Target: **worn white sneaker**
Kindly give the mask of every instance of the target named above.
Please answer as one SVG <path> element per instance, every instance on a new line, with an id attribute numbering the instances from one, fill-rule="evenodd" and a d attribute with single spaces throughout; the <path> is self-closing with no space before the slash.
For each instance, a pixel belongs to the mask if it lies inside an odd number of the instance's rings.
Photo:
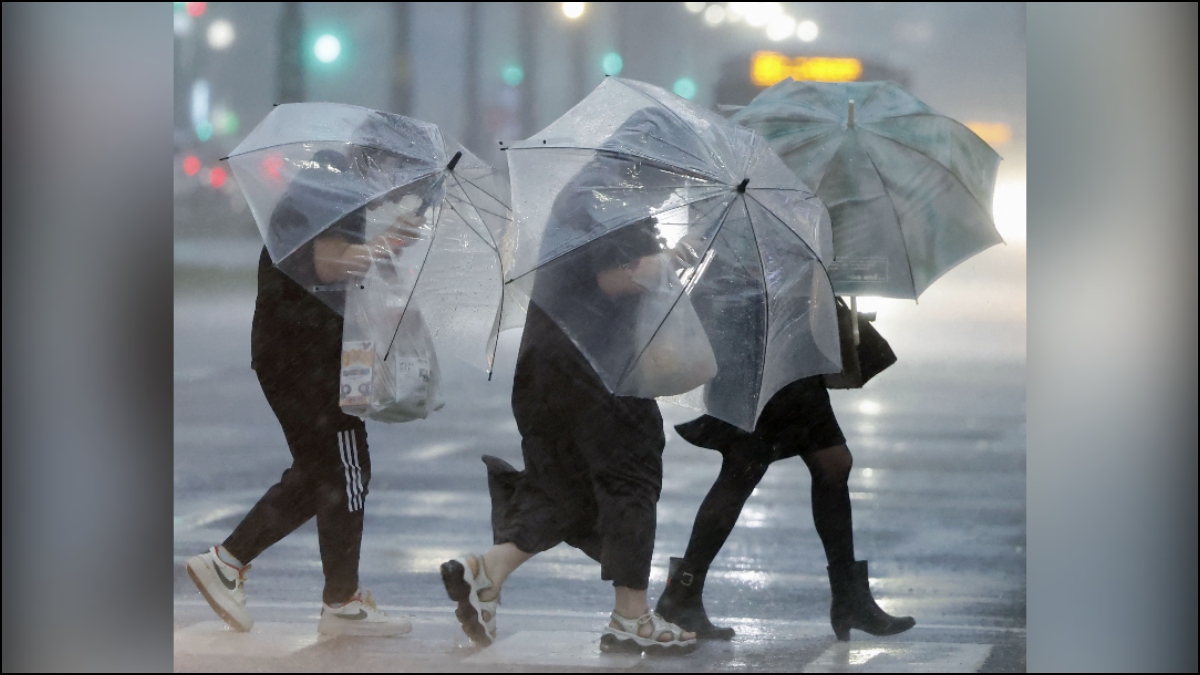
<path id="1" fill-rule="evenodd" d="M 411 622 L 403 618 L 393 618 L 377 607 L 369 591 L 360 586 L 355 595 L 343 605 L 336 607 L 323 604 L 317 632 L 325 635 L 390 637 L 407 633 L 412 630 Z"/>
<path id="2" fill-rule="evenodd" d="M 246 595 L 243 587 L 246 574 L 251 565 L 246 565 L 240 569 L 221 560 L 217 554 L 215 546 L 204 553 L 189 558 L 186 564 L 188 574 L 214 611 L 233 629 L 244 632 L 249 631 L 254 622 L 246 607 Z"/>

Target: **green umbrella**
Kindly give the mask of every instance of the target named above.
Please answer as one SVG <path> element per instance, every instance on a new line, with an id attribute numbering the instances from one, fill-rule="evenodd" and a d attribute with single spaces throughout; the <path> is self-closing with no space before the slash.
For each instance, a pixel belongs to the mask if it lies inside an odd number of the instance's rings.
<path id="1" fill-rule="evenodd" d="M 847 296 L 863 295 L 915 299 L 935 280 L 961 262 L 1002 240 L 992 219 L 992 196 L 1000 156 L 965 125 L 939 114 L 900 87 L 890 82 L 858 82 L 848 83 L 800 82 L 788 79 L 764 91 L 730 119 L 762 134 L 780 157 L 827 206 L 832 223 L 834 259 L 826 265 L 835 293 Z"/>

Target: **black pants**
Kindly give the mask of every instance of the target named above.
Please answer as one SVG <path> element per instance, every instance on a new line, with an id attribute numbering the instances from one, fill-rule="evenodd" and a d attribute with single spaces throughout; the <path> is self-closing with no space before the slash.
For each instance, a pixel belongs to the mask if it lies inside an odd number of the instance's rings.
<path id="1" fill-rule="evenodd" d="M 327 603 L 344 602 L 356 593 L 363 524 L 363 509 L 370 479 L 370 462 L 365 425 L 361 419 L 342 413 L 337 400 L 337 360 L 319 369 L 261 367 L 256 371 L 263 391 L 284 432 L 293 461 L 278 483 L 268 490 L 222 545 L 245 564 L 315 516 L 325 581 L 323 600 Z"/>
<path id="2" fill-rule="evenodd" d="M 656 530 L 656 510 L 662 483 L 662 454 L 665 444 L 662 420 L 655 400 L 612 396 L 564 334 L 535 305 L 530 308 L 514 383 L 513 410 L 521 436 L 525 467 L 508 502 L 500 507 L 494 534 L 495 544 L 511 543 L 527 553 L 537 553 L 566 542 L 601 563 L 601 578 L 618 586 L 640 590 L 647 589 Z"/>

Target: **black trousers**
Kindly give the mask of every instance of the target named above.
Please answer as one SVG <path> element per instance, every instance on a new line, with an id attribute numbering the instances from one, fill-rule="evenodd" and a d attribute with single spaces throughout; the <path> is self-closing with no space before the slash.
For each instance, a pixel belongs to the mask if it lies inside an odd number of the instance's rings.
<path id="1" fill-rule="evenodd" d="M 371 474 L 366 428 L 362 419 L 343 413 L 338 404 L 338 360 L 332 359 L 317 368 L 258 364 L 256 371 L 263 391 L 282 428 L 293 459 L 291 467 L 285 470 L 279 482 L 267 491 L 222 545 L 245 564 L 316 516 L 321 559 L 325 578 L 323 597 L 325 603 L 343 603 L 356 592 L 363 525 L 363 511 Z"/>
<path id="2" fill-rule="evenodd" d="M 601 578 L 618 586 L 641 590 L 648 586 L 656 529 L 656 511 L 662 483 L 662 454 L 665 444 L 662 419 L 655 400 L 614 396 L 605 389 L 596 374 L 552 320 L 532 304 L 528 316 L 514 383 L 513 410 L 521 437 L 525 470 L 509 482 L 515 487 L 505 504 L 495 504 L 494 543 L 511 543 L 529 554 L 547 550 L 565 541 L 601 563 Z"/>

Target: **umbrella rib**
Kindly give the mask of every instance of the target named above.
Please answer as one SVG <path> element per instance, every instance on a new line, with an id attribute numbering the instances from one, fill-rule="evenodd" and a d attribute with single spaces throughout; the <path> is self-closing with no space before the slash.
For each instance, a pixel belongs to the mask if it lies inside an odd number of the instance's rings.
<path id="1" fill-rule="evenodd" d="M 482 241 L 489 249 L 498 254 L 498 249 L 494 244 L 486 239 L 469 223 L 466 215 L 456 207 L 454 203 L 448 199 L 444 199 L 445 202 L 452 212 L 457 214 L 469 231 Z"/>
<path id="2" fill-rule="evenodd" d="M 743 207 L 745 211 L 750 233 L 754 240 L 756 252 L 760 261 L 760 268 L 763 280 L 764 294 L 763 333 L 764 337 L 762 354 L 764 364 L 766 363 L 769 345 L 770 303 L 770 291 L 767 280 L 767 274 L 765 262 L 762 255 L 762 250 L 753 225 L 745 199 L 742 200 Z M 762 380 L 760 375 L 757 389 L 761 395 Z M 757 407 L 759 400 L 755 401 Z M 761 202 L 755 201 L 761 206 Z M 763 206 L 764 210 L 770 211 Z"/>
<path id="3" fill-rule="evenodd" d="M 785 222 L 784 229 L 793 235 L 806 249 L 810 251 L 815 259 L 824 267 L 824 262 L 821 260 L 819 255 L 808 242 L 790 227 L 787 227 Z M 784 222 L 783 219 L 778 217 L 771 208 L 764 204 L 747 191 L 745 194 L 766 211 L 774 216 L 782 222 Z M 785 188 L 773 188 L 776 189 L 787 189 Z"/>
<path id="4" fill-rule="evenodd" d="M 896 209 L 895 204 L 891 197 L 891 194 L 883 180 L 883 176 L 878 167 L 874 159 L 867 150 L 863 147 L 863 154 L 871 163 L 876 173 L 880 177 L 880 181 L 889 197 L 888 202 L 891 207 L 896 220 L 901 242 L 904 248 L 905 260 L 909 272 L 910 282 L 913 291 L 914 299 L 917 294 L 916 289 L 910 254 L 904 230 L 900 216 Z"/>
<path id="5" fill-rule="evenodd" d="M 699 139 L 700 137 L 694 131 L 692 124 L 691 124 L 669 106 L 648 93 L 637 89 L 631 86 L 625 85 L 628 87 L 648 98 L 659 105 L 678 120 L 683 126 L 686 129 Z M 697 157 L 679 147 L 681 152 L 689 155 L 701 162 L 705 161 L 703 158 Z"/>
<path id="6" fill-rule="evenodd" d="M 625 371 L 615 384 L 614 389 L 619 389 L 621 385 L 632 372 L 666 321 L 679 302 L 686 293 L 686 288 L 685 292 L 676 297 L 672 304 L 670 309 L 665 313 L 661 322 L 644 346 L 639 350 L 637 354 L 630 362 Z M 732 207 L 734 202 L 732 201 L 725 207 L 725 211 L 720 218 L 716 229 L 713 234 L 709 247 L 711 249 L 712 243 L 714 243 L 728 217 L 728 212 Z"/>
<path id="7" fill-rule="evenodd" d="M 987 213 L 987 209 L 975 196 L 973 192 L 953 171 L 937 160 L 926 153 L 914 147 L 906 145 L 879 133 L 866 129 L 870 133 L 874 136 L 887 141 L 900 147 L 911 151 L 922 156 L 946 170 L 954 179 L 971 197 L 980 207 L 991 221 L 991 216 Z M 878 174 L 878 168 L 865 147 L 864 152 L 872 162 Z"/>
<path id="8" fill-rule="evenodd" d="M 269 145 L 257 147 L 239 152 L 232 153 L 225 158 L 228 159 L 245 156 L 250 154 L 293 145 L 313 143 L 334 143 L 350 145 L 359 148 L 375 150 L 400 157 L 420 159 L 412 155 L 404 154 L 394 150 L 371 145 L 336 139 L 326 139 L 324 140 L 295 140 Z M 436 167 L 430 166 L 436 171 Z"/>
<path id="9" fill-rule="evenodd" d="M 630 222 L 614 228 L 593 239 L 573 248 L 564 251 L 536 264 L 534 268 L 524 273 L 505 282 L 505 284 L 510 284 L 527 276 L 563 257 L 583 246 L 593 243 L 605 236 L 607 236 L 626 226 L 639 221 L 630 221 Z M 693 202 L 689 202 L 684 205 L 700 204 L 700 202 L 721 197 L 725 193 L 722 193 L 699 199 Z"/>
<path id="10" fill-rule="evenodd" d="M 803 147 L 815 141 L 824 139 L 829 136 L 839 131 L 845 131 L 841 127 L 832 125 L 829 129 L 809 137 L 799 143 L 795 147 L 787 149 L 789 152 Z M 786 138 L 806 131 L 806 129 L 800 128 L 787 131 L 785 131 L 772 136 L 770 140 L 773 141 Z"/>
<path id="11" fill-rule="evenodd" d="M 498 253 L 498 247 L 489 230 L 487 240 L 471 225 L 465 215 L 457 210 L 451 200 L 447 199 L 446 201 L 454 211 L 460 215 L 465 223 L 467 223 L 469 229 L 494 251 Z M 466 197 L 465 202 L 478 212 L 479 210 L 464 189 L 463 193 Z M 451 171 L 451 175 L 461 188 L 461 183 L 456 175 Z"/>
<path id="12" fill-rule="evenodd" d="M 717 176 L 701 173 L 697 171 L 667 164 L 655 158 L 627 150 L 615 150 L 611 148 L 579 146 L 548 146 L 542 145 L 522 148 L 512 148 L 512 150 L 575 150 L 600 154 L 605 154 L 613 158 L 627 161 L 631 158 L 639 163 L 645 164 L 673 175 L 685 176 L 724 185 L 726 181 Z"/>
<path id="13" fill-rule="evenodd" d="M 507 206 L 497 197 L 491 194 L 489 190 L 481 186 L 468 178 L 464 178 L 457 171 L 455 174 L 456 179 L 475 188 L 490 198 L 498 204 L 507 208 Z M 480 211 L 505 218 L 506 217 L 493 211 L 481 208 L 472 201 L 472 205 Z"/>
<path id="14" fill-rule="evenodd" d="M 423 275 L 418 274 L 417 278 L 413 284 L 413 288 L 409 293 L 389 344 L 384 356 L 382 360 L 386 361 L 392 349 L 397 334 L 411 302 L 421 281 Z M 434 241 L 439 233 L 440 217 L 439 211 L 439 220 L 434 224 L 433 233 L 419 269 L 423 272 L 429 256 L 433 249 Z"/>
<path id="15" fill-rule="evenodd" d="M 500 303 L 493 321 L 493 329 L 489 332 L 491 336 L 490 343 L 490 353 L 486 354 L 488 380 L 490 381 L 493 374 L 495 355 L 498 348 L 498 337 L 500 332 L 501 318 L 503 314 L 505 293 L 501 290 Z M 462 179 L 457 174 L 453 174 L 456 181 L 460 183 L 465 182 L 478 189 L 485 194 L 492 195 L 468 179 Z M 504 284 L 502 264 L 497 266 L 501 289 Z M 478 211 L 482 211 L 468 196 L 466 202 Z M 498 248 L 494 240 L 489 245 L 499 258 Z M 451 202 L 450 208 L 463 217 Z M 482 239 L 481 235 L 471 226 L 473 232 Z M 491 197 L 499 203 L 498 199 L 493 196 Z M 467 195 L 465 188 L 462 192 Z M 466 223 L 466 217 L 462 218 Z M 489 243 L 485 240 L 485 244 Z"/>
<path id="16" fill-rule="evenodd" d="M 364 200 L 355 203 L 355 205 L 340 216 L 318 229 L 310 236 L 302 240 L 295 246 L 280 256 L 280 260 L 286 258 L 321 234 L 326 229 L 331 225 L 337 222 L 346 215 L 363 208 L 385 195 L 402 189 L 438 173 L 435 171 L 417 177 L 405 184 L 389 188 L 381 192 L 372 194 Z M 274 257 L 272 259 L 274 263 Z"/>

